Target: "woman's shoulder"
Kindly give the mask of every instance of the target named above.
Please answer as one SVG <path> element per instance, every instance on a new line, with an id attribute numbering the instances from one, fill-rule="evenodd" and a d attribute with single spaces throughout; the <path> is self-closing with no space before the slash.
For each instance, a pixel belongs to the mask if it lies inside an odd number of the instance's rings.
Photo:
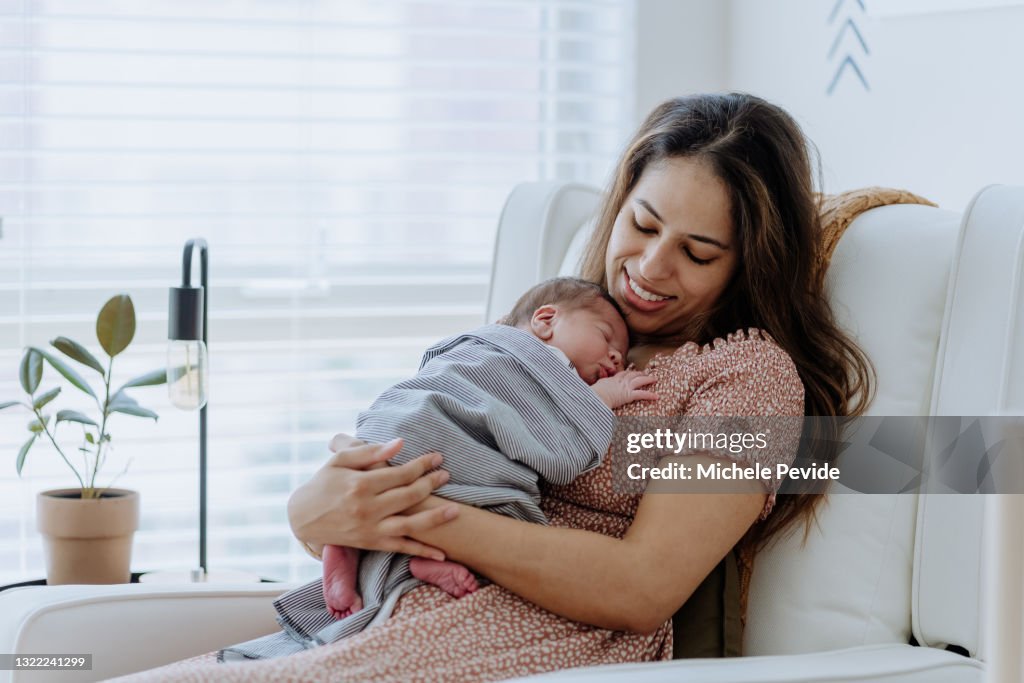
<path id="1" fill-rule="evenodd" d="M 789 354 L 766 332 L 758 328 L 738 329 L 724 337 L 717 337 L 712 342 L 701 345 L 694 342 L 687 342 L 670 355 L 655 359 L 661 363 L 671 362 L 676 365 L 703 366 L 712 370 L 741 370 L 748 365 L 762 368 L 776 366 L 787 374 L 796 375 L 796 366 Z"/>
<path id="2" fill-rule="evenodd" d="M 656 360 L 662 371 L 684 377 L 695 395 L 715 396 L 715 400 L 731 403 L 738 399 L 747 404 L 755 394 L 758 404 L 778 404 L 771 412 L 777 414 L 803 414 L 804 388 L 793 359 L 768 333 L 757 328 L 741 329 L 702 345 L 692 342 L 685 344 L 670 355 Z"/>

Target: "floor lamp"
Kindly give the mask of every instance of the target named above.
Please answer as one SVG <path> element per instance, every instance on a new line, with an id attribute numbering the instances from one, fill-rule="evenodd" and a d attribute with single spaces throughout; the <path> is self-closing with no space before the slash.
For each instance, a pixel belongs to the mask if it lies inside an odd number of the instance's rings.
<path id="1" fill-rule="evenodd" d="M 199 568 L 192 570 L 192 581 L 205 582 L 208 576 L 207 555 L 207 398 L 208 367 L 207 344 L 208 280 L 208 247 L 205 239 L 197 238 L 188 241 L 185 245 L 182 258 L 182 283 L 180 287 L 172 287 L 169 292 L 167 382 L 170 400 L 175 407 L 186 410 L 199 410 Z M 191 286 L 192 256 L 197 248 L 200 255 L 200 287 Z"/>
<path id="2" fill-rule="evenodd" d="M 247 572 L 220 569 L 210 573 L 207 560 L 207 449 L 208 325 L 209 296 L 208 273 L 208 244 L 202 237 L 186 241 L 182 258 L 182 285 L 169 289 L 167 376 L 168 393 L 173 405 L 184 410 L 199 410 L 199 538 L 198 567 L 185 574 L 178 572 L 151 572 L 143 574 L 140 580 L 146 582 L 252 582 L 261 580 L 259 576 Z M 191 283 L 193 254 L 197 249 L 200 257 L 200 284 L 195 288 Z"/>

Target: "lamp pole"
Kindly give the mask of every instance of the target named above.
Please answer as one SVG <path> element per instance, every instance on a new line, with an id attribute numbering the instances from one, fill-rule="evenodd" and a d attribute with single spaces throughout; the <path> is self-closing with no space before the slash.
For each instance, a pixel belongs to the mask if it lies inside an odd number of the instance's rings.
<path id="1" fill-rule="evenodd" d="M 207 242 L 200 237 L 186 241 L 182 257 L 182 286 L 169 288 L 167 384 L 171 402 L 178 408 L 189 410 L 199 409 L 199 568 L 190 570 L 187 580 L 194 583 L 212 581 L 259 582 L 260 576 L 246 572 L 219 569 L 210 575 L 207 558 L 207 441 L 208 325 L 209 295 Z M 181 582 L 181 573 L 167 572 L 154 572 L 147 575 L 140 580 L 157 582 L 162 581 Z M 195 287 L 191 285 L 193 256 L 197 249 L 200 257 L 200 285 Z"/>
<path id="2" fill-rule="evenodd" d="M 193 581 L 205 581 L 208 573 L 207 558 L 207 405 L 205 393 L 206 353 L 208 346 L 208 245 L 202 237 L 187 240 L 183 251 L 182 264 L 182 286 L 170 290 L 169 323 L 169 337 L 170 341 L 202 342 L 202 346 L 197 349 L 195 387 L 192 391 L 199 391 L 198 396 L 189 395 L 187 399 L 200 405 L 199 416 L 199 570 L 193 570 Z M 200 255 L 200 287 L 191 286 L 192 256 L 197 248 Z M 189 364 L 185 365 L 185 377 L 190 379 L 193 371 Z M 179 407 L 195 408 L 192 404 L 176 402 Z M 174 370 L 168 367 L 169 379 Z M 169 380 L 169 389 L 175 390 Z"/>

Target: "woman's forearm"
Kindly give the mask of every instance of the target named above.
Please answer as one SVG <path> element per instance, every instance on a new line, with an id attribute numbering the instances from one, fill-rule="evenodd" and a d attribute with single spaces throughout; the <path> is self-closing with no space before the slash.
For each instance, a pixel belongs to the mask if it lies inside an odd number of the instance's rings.
<path id="1" fill-rule="evenodd" d="M 528 523 L 463 505 L 457 518 L 450 523 L 416 535 L 417 540 L 444 549 L 449 559 L 465 564 L 501 586 L 550 611 L 573 620 L 613 630 L 640 630 L 640 624 L 646 624 L 642 601 L 636 601 L 636 551 L 625 547 L 625 541 L 593 532 Z"/>
<path id="2" fill-rule="evenodd" d="M 734 483 L 731 490 L 696 494 L 645 493 L 630 527 L 622 540 L 585 530 L 544 526 L 520 521 L 468 506 L 460 506 L 459 515 L 451 522 L 413 536 L 418 540 L 443 550 L 449 558 L 465 564 L 527 600 L 567 618 L 605 628 L 645 633 L 653 631 L 677 610 L 758 518 L 767 496 L 757 482 L 750 482 L 742 494 Z M 428 508 L 452 503 L 433 496 L 419 505 Z M 714 462 L 713 457 L 689 456 L 694 462 Z"/>
<path id="3" fill-rule="evenodd" d="M 439 454 L 425 454 L 403 465 L 391 467 L 382 465 L 401 449 L 401 441 L 341 448 L 307 483 L 294 492 L 288 505 L 289 521 L 297 538 L 316 552 L 323 543 L 460 561 L 527 600 L 567 618 L 605 628 L 646 633 L 654 630 L 672 615 L 757 518 L 767 497 L 759 483 L 749 481 L 750 493 L 739 494 L 733 482 L 728 493 L 708 493 L 705 485 L 699 495 L 644 494 L 625 537 L 618 539 L 589 531 L 545 526 L 520 521 L 432 496 L 431 492 L 449 481 Z M 690 455 L 691 463 L 715 462 L 712 456 Z"/>

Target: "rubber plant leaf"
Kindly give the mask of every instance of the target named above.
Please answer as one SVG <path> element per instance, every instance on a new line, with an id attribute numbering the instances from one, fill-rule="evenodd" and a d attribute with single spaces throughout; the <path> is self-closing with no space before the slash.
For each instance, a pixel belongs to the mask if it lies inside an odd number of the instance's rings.
<path id="1" fill-rule="evenodd" d="M 98 426 L 97 423 L 87 416 L 80 412 L 66 409 L 58 412 L 56 416 L 56 422 L 75 422 L 86 425 L 94 426 Z"/>
<path id="2" fill-rule="evenodd" d="M 66 356 L 95 370 L 101 374 L 101 376 L 105 376 L 105 371 L 102 365 L 97 358 L 90 353 L 87 349 L 78 343 L 66 337 L 59 337 L 50 341 L 50 344 Z"/>
<path id="3" fill-rule="evenodd" d="M 24 354 L 20 367 L 20 382 L 25 392 L 31 395 L 36 391 L 41 380 L 43 368 L 42 363 L 43 358 L 36 349 L 30 347 Z"/>
<path id="4" fill-rule="evenodd" d="M 31 349 L 42 356 L 47 362 L 73 385 L 84 392 L 96 399 L 96 396 L 93 390 L 89 385 L 76 371 L 59 358 L 47 352 L 31 346 Z"/>
<path id="5" fill-rule="evenodd" d="M 37 410 L 41 409 L 55 398 L 61 392 L 61 388 L 57 387 L 45 393 L 34 401 L 33 407 Z"/>
<path id="6" fill-rule="evenodd" d="M 28 453 L 36 438 L 36 434 L 33 435 L 21 448 L 18 454 L 16 465 L 17 474 L 20 478 L 25 460 Z"/>
<path id="7" fill-rule="evenodd" d="M 124 294 L 115 296 L 108 300 L 99 313 L 96 325 L 96 331 L 97 337 L 102 347 L 110 357 L 116 356 L 128 346 L 134 337 L 136 327 L 135 312 L 130 296 Z"/>
<path id="8" fill-rule="evenodd" d="M 151 418 L 158 421 L 158 416 L 155 412 L 140 406 L 134 399 L 119 391 L 111 400 L 108 406 L 108 412 L 116 412 L 135 416 Z"/>

